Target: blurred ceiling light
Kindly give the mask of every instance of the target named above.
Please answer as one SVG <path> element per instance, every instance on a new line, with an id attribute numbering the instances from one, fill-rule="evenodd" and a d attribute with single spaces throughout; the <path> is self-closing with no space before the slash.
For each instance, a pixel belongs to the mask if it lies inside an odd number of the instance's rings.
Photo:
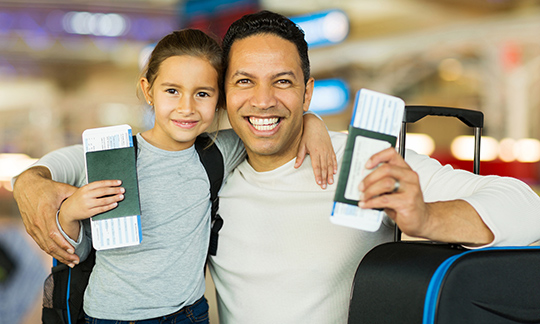
<path id="1" fill-rule="evenodd" d="M 474 156 L 474 136 L 457 136 L 451 144 L 451 152 L 454 157 L 460 160 L 472 161 Z M 482 136 L 481 144 L 481 148 L 480 161 L 490 161 L 494 160 L 498 157 L 499 153 L 499 144 L 497 140 L 491 137 L 487 136 Z"/>
<path id="2" fill-rule="evenodd" d="M 440 62 L 438 67 L 439 75 L 443 80 L 448 81 L 455 81 L 462 76 L 463 70 L 462 63 L 458 60 L 454 58 L 447 58 Z"/>
<path id="3" fill-rule="evenodd" d="M 314 85 L 313 96 L 310 105 L 310 109 L 320 115 L 337 114 L 343 111 L 347 106 L 349 99 L 349 90 L 346 82 L 340 79 L 325 79 L 315 81 Z"/>
<path id="4" fill-rule="evenodd" d="M 516 140 L 509 138 L 503 138 L 499 143 L 499 158 L 504 162 L 510 162 L 514 161 L 516 158 L 514 152 Z"/>
<path id="5" fill-rule="evenodd" d="M 127 31 L 129 27 L 129 20 L 125 16 L 113 13 L 101 13 L 79 12 L 68 12 L 63 17 L 62 21 L 64 30 L 69 33 L 73 34 L 112 37 L 116 37 L 124 35 Z"/>
<path id="6" fill-rule="evenodd" d="M 325 46 L 342 42 L 349 35 L 350 26 L 348 16 L 342 10 L 329 10 L 289 18 L 295 23 L 304 31 L 306 41 L 310 47 Z"/>
<path id="7" fill-rule="evenodd" d="M 31 159 L 28 155 L 24 154 L 16 154 L 2 153 L 0 156 L 0 181 L 11 181 L 11 178 L 17 175 L 31 165 L 37 161 L 37 159 Z"/>
<path id="8" fill-rule="evenodd" d="M 408 133 L 406 138 L 405 145 L 407 149 L 411 149 L 420 154 L 430 155 L 434 152 L 435 148 L 435 143 L 433 139 L 429 135 L 425 134 L 413 133 Z"/>
<path id="9" fill-rule="evenodd" d="M 527 162 L 531 163 L 540 161 L 540 142 L 536 139 L 528 138 L 524 138 L 516 141 L 514 148 L 514 153 L 516 157 L 519 162 Z"/>
<path id="10" fill-rule="evenodd" d="M 323 22 L 323 31 L 325 38 L 332 42 L 337 43 L 343 41 L 349 33 L 349 22 L 348 18 L 344 12 L 340 11 L 331 11 L 324 17 Z"/>

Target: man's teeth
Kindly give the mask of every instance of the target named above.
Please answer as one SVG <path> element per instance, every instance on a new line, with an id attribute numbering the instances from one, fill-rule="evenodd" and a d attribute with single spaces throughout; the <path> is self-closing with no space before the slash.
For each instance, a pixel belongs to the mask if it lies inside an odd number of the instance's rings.
<path id="1" fill-rule="evenodd" d="M 262 131 L 266 131 L 274 129 L 278 124 L 280 119 L 276 117 L 272 118 L 260 118 L 250 117 L 249 120 L 255 129 Z"/>

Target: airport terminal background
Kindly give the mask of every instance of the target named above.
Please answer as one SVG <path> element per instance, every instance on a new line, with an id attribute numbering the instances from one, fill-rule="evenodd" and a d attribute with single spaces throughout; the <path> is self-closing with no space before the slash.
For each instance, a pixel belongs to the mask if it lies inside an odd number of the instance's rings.
<path id="1" fill-rule="evenodd" d="M 156 41 L 173 30 L 188 27 L 200 28 L 221 38 L 231 22 L 245 14 L 267 8 L 290 17 L 305 30 L 310 46 L 312 75 L 317 80 L 312 109 L 320 114 L 330 130 L 345 131 L 349 123 L 356 91 L 365 88 L 401 97 L 407 104 L 457 107 L 481 110 L 485 115 L 485 127 L 483 132 L 481 173 L 514 176 L 530 184 L 538 192 L 540 182 L 540 54 L 540 0 L 297 0 L 206 0 L 186 1 L 164 0 L 36 0 L 30 1 L 0 0 L 0 247 L 20 265 L 8 275 L 0 270 L 0 324 L 40 323 L 42 281 L 50 270 L 51 261 L 26 234 L 13 198 L 10 178 L 45 153 L 64 146 L 81 142 L 81 132 L 87 128 L 127 123 L 137 132 L 147 129 L 153 123 L 149 107 L 136 96 L 136 86 L 141 66 Z M 408 146 L 460 168 L 472 169 L 471 131 L 460 122 L 440 117 L 429 117 L 409 127 Z M 215 299 L 210 281 L 207 295 L 211 304 L 211 323 L 218 323 L 215 311 Z"/>

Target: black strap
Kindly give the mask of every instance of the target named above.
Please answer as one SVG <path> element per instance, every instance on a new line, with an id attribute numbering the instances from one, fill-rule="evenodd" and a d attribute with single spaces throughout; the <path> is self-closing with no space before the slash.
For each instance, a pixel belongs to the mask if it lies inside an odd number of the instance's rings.
<path id="1" fill-rule="evenodd" d="M 195 148 L 204 167 L 210 182 L 210 199 L 212 204 L 211 209 L 211 228 L 209 248 L 208 254 L 215 256 L 217 252 L 219 232 L 223 225 L 223 220 L 218 213 L 219 205 L 219 198 L 218 193 L 222 184 L 224 176 L 224 168 L 223 157 L 221 153 L 210 137 L 206 133 L 198 136 L 195 142 Z M 134 145 L 136 156 L 137 154 L 137 141 L 136 136 L 133 136 L 133 147 Z"/>
<path id="2" fill-rule="evenodd" d="M 138 152 L 138 143 L 136 135 L 133 135 L 132 138 L 132 143 L 135 151 L 135 155 L 137 158 Z"/>
<path id="3" fill-rule="evenodd" d="M 195 144 L 195 147 L 199 155 L 201 161 L 207 173 L 210 183 L 210 198 L 212 203 L 211 212 L 211 218 L 212 222 L 209 249 L 209 255 L 216 255 L 218 246 L 218 234 L 223 225 L 223 220 L 218 213 L 219 205 L 219 198 L 218 193 L 222 185 L 224 174 L 224 166 L 222 154 L 212 140 L 206 133 L 197 137 Z"/>

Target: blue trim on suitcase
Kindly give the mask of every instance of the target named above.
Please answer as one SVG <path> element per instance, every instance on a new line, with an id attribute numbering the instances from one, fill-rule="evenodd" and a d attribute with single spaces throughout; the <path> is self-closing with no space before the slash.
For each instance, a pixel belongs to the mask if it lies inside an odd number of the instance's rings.
<path id="1" fill-rule="evenodd" d="M 490 247 L 467 251 L 453 256 L 444 261 L 436 270 L 433 275 L 428 286 L 425 299 L 423 317 L 423 324 L 427 324 L 434 323 L 437 308 L 437 304 L 442 283 L 446 275 L 448 270 L 457 259 L 469 253 L 493 250 L 517 250 L 540 249 L 540 246 L 503 246 L 499 247 Z"/>

